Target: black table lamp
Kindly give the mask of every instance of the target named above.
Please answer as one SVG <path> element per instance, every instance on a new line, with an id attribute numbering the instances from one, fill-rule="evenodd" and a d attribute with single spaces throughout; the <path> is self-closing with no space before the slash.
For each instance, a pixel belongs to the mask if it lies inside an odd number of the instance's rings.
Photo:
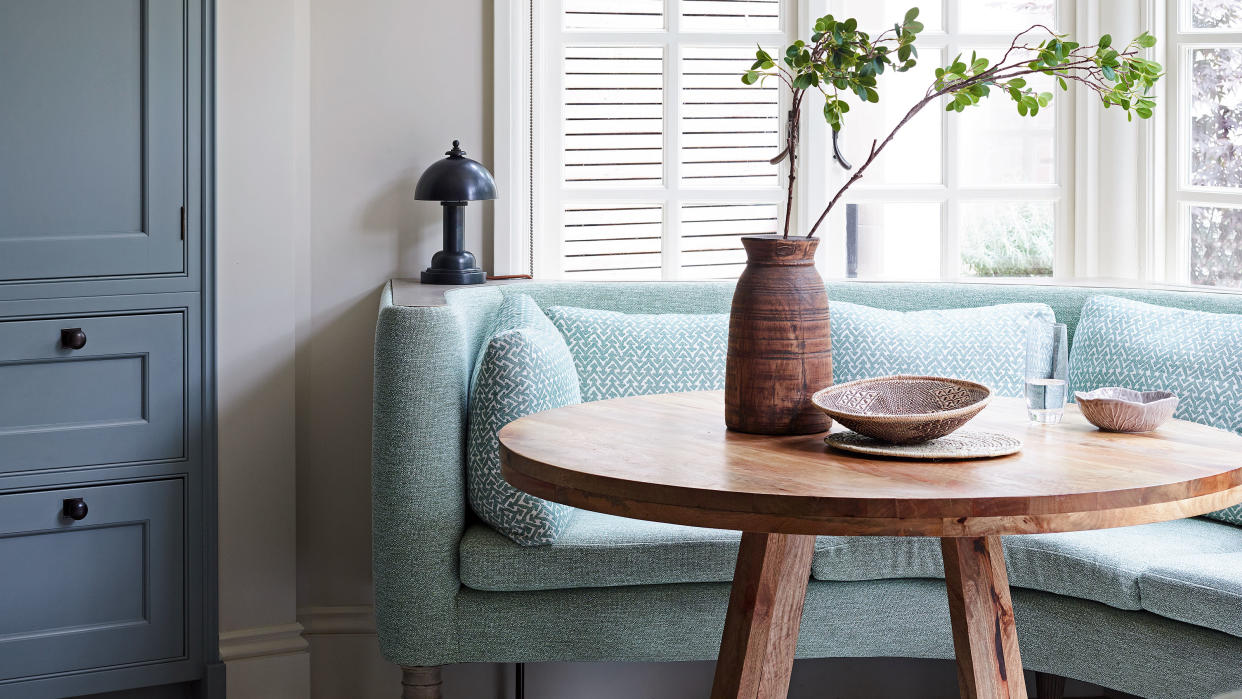
<path id="1" fill-rule="evenodd" d="M 464 249 L 464 209 L 468 201 L 497 199 L 496 186 L 492 174 L 481 164 L 467 157 L 455 139 L 452 149 L 445 153 L 448 157 L 433 164 L 421 176 L 416 186 L 415 200 L 441 201 L 443 207 L 443 249 L 433 256 L 431 266 L 421 273 L 421 282 L 427 284 L 479 284 L 485 282 L 485 274 L 477 265 L 474 255 Z"/>

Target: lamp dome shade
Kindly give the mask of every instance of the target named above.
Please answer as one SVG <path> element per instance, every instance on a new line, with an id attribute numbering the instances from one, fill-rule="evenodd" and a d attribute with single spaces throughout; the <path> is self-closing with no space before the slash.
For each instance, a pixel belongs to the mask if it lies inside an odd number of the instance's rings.
<path id="1" fill-rule="evenodd" d="M 433 164 L 420 177 L 415 190 L 415 199 L 433 201 L 462 201 L 489 200 L 497 198 L 496 187 L 492 174 L 479 162 L 465 157 L 465 152 L 459 148 L 459 141 L 454 140 L 452 149 L 445 153 L 448 157 Z"/>

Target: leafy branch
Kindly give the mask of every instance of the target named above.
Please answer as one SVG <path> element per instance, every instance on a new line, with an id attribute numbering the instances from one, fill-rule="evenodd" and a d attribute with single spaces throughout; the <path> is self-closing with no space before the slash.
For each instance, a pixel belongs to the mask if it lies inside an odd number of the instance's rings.
<path id="1" fill-rule="evenodd" d="M 873 141 L 868 156 L 830 200 L 806 236 L 811 238 L 847 190 L 858 181 L 904 126 L 928 105 L 945 97 L 946 111 L 961 112 L 999 91 L 1014 102 L 1020 115 L 1034 117 L 1051 103 L 1053 92 L 1038 92 L 1028 83 L 1027 76 L 1052 76 L 1064 92 L 1072 81 L 1095 93 L 1105 107 L 1119 106 L 1131 121 L 1136 114 L 1144 120 L 1152 116 L 1156 99 L 1149 93 L 1162 75 L 1162 66 L 1141 56 L 1142 51 L 1155 45 L 1157 39 L 1145 32 L 1120 48 L 1113 47 L 1112 36 L 1104 34 L 1095 45 L 1081 45 L 1039 23 L 1016 35 L 1002 57 L 995 64 L 973 53 L 967 63 L 960 54 L 948 66 L 935 69 L 935 81 L 882 141 Z M 800 40 L 789 46 L 779 63 L 760 47 L 753 67 L 741 77 L 748 86 L 774 77 L 790 90 L 792 108 L 783 151 L 771 161 L 775 164 L 789 157 L 784 236 L 788 237 L 796 177 L 796 157 L 801 111 L 806 93 L 814 88 L 824 96 L 824 118 L 834 131 L 841 131 L 849 105 L 841 97 L 842 90 L 856 95 L 865 102 L 879 102 L 876 78 L 890 68 L 901 73 L 914 67 L 918 58 L 915 42 L 924 25 L 917 21 L 919 8 L 911 8 L 900 23 L 874 37 L 858 30 L 855 18 L 839 21 L 830 14 L 817 20 L 810 44 Z M 1028 43 L 1040 35 L 1048 37 L 1036 44 Z"/>

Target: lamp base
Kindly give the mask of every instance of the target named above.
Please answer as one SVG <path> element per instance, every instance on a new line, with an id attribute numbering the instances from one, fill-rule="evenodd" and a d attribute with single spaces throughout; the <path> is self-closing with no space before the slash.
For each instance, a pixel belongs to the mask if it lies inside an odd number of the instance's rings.
<path id="1" fill-rule="evenodd" d="M 424 284 L 451 285 L 460 285 L 483 284 L 486 280 L 486 276 L 482 269 L 474 268 L 460 270 L 427 268 L 421 274 L 420 281 Z"/>

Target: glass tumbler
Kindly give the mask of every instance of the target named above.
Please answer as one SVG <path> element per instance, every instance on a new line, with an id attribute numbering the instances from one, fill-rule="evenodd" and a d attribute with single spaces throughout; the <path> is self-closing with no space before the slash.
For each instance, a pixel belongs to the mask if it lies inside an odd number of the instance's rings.
<path id="1" fill-rule="evenodd" d="M 1036 320 L 1031 323 L 1028 329 L 1026 348 L 1025 377 L 1025 393 L 1029 419 L 1034 422 L 1046 424 L 1056 424 L 1061 421 L 1068 392 L 1068 351 L 1067 328 L 1064 323 L 1052 323 Z"/>

